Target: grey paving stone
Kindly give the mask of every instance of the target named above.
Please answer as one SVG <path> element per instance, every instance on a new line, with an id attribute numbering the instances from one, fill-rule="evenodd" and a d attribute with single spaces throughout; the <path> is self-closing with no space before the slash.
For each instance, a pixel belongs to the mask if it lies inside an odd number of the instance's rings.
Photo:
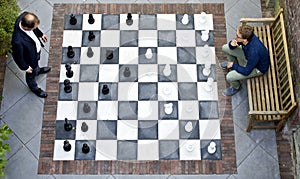
<path id="1" fill-rule="evenodd" d="M 242 81 L 241 84 L 241 88 L 239 92 L 233 96 L 232 97 L 232 102 L 233 110 L 235 110 L 235 108 L 239 107 L 239 106 L 242 102 L 246 100 L 247 101 L 248 101 L 248 97 L 247 86 L 246 81 Z M 249 107 L 245 106 L 242 106 L 245 108 L 243 108 L 244 110 L 242 111 L 248 111 Z"/>
<path id="2" fill-rule="evenodd" d="M 25 144 L 26 146 L 37 159 L 39 158 L 40 150 L 40 144 L 41 136 L 41 132 L 39 131 L 36 135 Z"/>
<path id="3" fill-rule="evenodd" d="M 34 3 L 34 0 L 17 0 L 17 2 L 18 6 L 22 9 L 26 9 L 33 1 Z"/>
<path id="4" fill-rule="evenodd" d="M 15 134 L 11 134 L 10 136 L 9 134 L 9 140 L 8 140 L 3 143 L 9 144 L 10 150 L 10 152 L 6 153 L 7 160 L 8 159 L 9 159 L 18 152 L 19 152 L 20 149 L 24 147 L 23 143 L 20 141 L 21 140 L 17 138 Z"/>
<path id="5" fill-rule="evenodd" d="M 248 118 L 248 108 L 249 110 L 248 104 L 248 100 L 245 100 L 241 102 L 239 106 L 235 107 L 235 106 L 232 107 L 236 109 L 233 110 L 233 118 L 234 124 L 235 124 L 241 128 L 242 129 L 246 130 L 246 127 L 247 129 L 249 119 Z"/>
<path id="6" fill-rule="evenodd" d="M 168 178 L 168 175 L 114 175 L 112 176 L 116 179 L 151 179 L 149 178 L 154 179 L 152 178 L 159 179 L 164 179 Z M 108 179 L 112 179 L 114 178 L 110 178 Z"/>
<path id="7" fill-rule="evenodd" d="M 113 179 L 116 178 L 110 175 L 53 175 L 55 179 Z"/>
<path id="8" fill-rule="evenodd" d="M 273 155 L 274 159 L 278 160 L 277 146 L 276 139 L 276 134 L 275 132 L 271 134 L 269 134 L 271 135 L 263 139 L 263 141 L 259 144 L 261 148 L 271 155 L 272 157 Z"/>
<path id="9" fill-rule="evenodd" d="M 217 175 L 213 174 L 211 175 L 183 175 L 185 176 L 181 175 L 172 175 L 169 177 L 167 178 L 170 179 L 200 179 L 198 178 L 203 179 L 226 179 L 230 176 L 228 175 Z"/>

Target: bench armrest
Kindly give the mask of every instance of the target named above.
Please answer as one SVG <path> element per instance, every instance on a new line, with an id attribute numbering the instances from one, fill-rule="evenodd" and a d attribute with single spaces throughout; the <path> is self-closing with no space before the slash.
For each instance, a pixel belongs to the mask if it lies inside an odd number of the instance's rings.
<path id="1" fill-rule="evenodd" d="M 275 20 L 275 18 L 241 18 L 240 21 L 242 24 L 251 23 L 267 23 L 274 22 Z"/>

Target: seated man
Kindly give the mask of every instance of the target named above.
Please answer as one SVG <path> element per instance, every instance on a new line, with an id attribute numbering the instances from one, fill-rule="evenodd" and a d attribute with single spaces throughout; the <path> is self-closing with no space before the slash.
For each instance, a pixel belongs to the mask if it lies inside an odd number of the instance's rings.
<path id="1" fill-rule="evenodd" d="M 235 39 L 231 40 L 228 44 L 223 45 L 222 49 L 227 55 L 229 61 L 227 61 L 220 63 L 221 68 L 226 69 L 230 69 L 230 72 L 226 76 L 226 80 L 230 83 L 230 87 L 224 90 L 223 95 L 227 96 L 231 96 L 237 93 L 240 89 L 240 80 L 246 79 L 262 75 L 267 71 L 269 66 L 270 60 L 268 51 L 262 42 L 257 38 L 253 32 L 253 27 L 248 25 L 243 25 L 238 27 Z"/>

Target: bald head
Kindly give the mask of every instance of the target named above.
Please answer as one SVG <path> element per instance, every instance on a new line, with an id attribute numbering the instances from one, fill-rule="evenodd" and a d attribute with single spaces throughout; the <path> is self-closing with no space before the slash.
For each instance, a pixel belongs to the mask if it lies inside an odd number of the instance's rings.
<path id="1" fill-rule="evenodd" d="M 22 17 L 21 21 L 21 25 L 26 28 L 31 29 L 32 29 L 40 23 L 40 21 L 36 15 L 32 13 L 28 12 Z"/>

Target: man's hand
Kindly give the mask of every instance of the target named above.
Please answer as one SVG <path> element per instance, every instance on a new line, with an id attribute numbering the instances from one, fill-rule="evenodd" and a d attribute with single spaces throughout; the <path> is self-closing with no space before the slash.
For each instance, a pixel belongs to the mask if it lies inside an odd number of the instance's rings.
<path id="1" fill-rule="evenodd" d="M 48 40 L 46 35 L 44 33 L 42 37 L 41 37 L 43 41 L 43 42 L 47 42 Z"/>
<path id="2" fill-rule="evenodd" d="M 230 46 L 235 46 L 233 47 L 238 46 L 238 44 L 237 40 L 233 39 L 230 44 L 232 45 Z"/>
<path id="3" fill-rule="evenodd" d="M 25 71 L 28 73 L 32 73 L 33 71 L 33 69 L 29 66 L 27 70 Z"/>
<path id="4" fill-rule="evenodd" d="M 230 69 L 232 67 L 233 63 L 234 62 L 228 62 L 227 64 L 227 68 Z"/>

